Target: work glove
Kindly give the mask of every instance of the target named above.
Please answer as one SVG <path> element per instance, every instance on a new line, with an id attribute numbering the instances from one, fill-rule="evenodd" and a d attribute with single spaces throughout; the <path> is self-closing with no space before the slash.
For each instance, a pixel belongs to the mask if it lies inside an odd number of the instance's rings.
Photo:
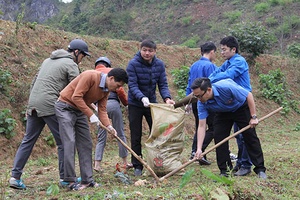
<path id="1" fill-rule="evenodd" d="M 109 125 L 108 127 L 107 125 L 107 130 L 108 128 L 109 132 L 114 134 L 114 136 L 117 136 L 117 132 L 116 131 L 112 126 L 113 125 Z"/>
<path id="2" fill-rule="evenodd" d="M 90 123 L 95 123 L 99 126 L 100 125 L 100 121 L 96 115 L 94 113 L 90 118 Z"/>
<path id="3" fill-rule="evenodd" d="M 186 114 L 190 114 L 192 110 L 192 105 L 191 104 L 187 104 L 185 107 L 185 112 Z"/>
<path id="4" fill-rule="evenodd" d="M 150 105 L 150 103 L 148 97 L 143 97 L 141 101 L 143 102 L 144 107 L 149 107 Z"/>

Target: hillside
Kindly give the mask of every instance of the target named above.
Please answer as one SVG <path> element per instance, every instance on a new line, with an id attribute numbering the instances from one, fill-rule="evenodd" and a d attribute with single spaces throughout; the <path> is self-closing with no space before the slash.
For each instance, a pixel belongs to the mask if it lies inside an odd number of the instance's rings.
<path id="1" fill-rule="evenodd" d="M 44 59 L 48 57 L 53 50 L 60 48 L 66 48 L 69 42 L 74 38 L 79 37 L 84 39 L 89 45 L 89 50 L 92 54 L 92 58 L 87 58 L 79 65 L 82 70 L 92 69 L 94 66 L 94 61 L 100 56 L 108 56 L 112 62 L 113 66 L 118 66 L 125 68 L 128 62 L 138 50 L 139 42 L 133 41 L 126 41 L 88 36 L 81 36 L 68 32 L 53 30 L 43 26 L 38 25 L 33 29 L 29 27 L 21 26 L 16 37 L 15 35 L 16 25 L 14 22 L 0 20 L 0 49 L 1 54 L 0 65 L 1 70 L 8 70 L 12 75 L 13 80 L 8 89 L 8 95 L 1 94 L 0 109 L 9 108 L 12 112 L 13 116 L 17 121 L 16 136 L 9 140 L 0 135 L 0 145 L 4 158 L 11 158 L 15 151 L 24 133 L 23 119 L 29 92 L 29 87 L 32 79 L 37 71 L 39 66 Z M 263 55 L 257 58 L 255 65 L 250 68 L 254 94 L 257 102 L 257 109 L 260 115 L 266 114 L 279 106 L 272 102 L 261 97 L 259 91 L 258 75 L 262 73 L 266 73 L 270 70 L 279 68 L 283 71 L 287 78 L 286 79 L 291 89 L 295 95 L 291 98 L 299 97 L 300 89 L 300 71 L 295 60 L 292 62 L 282 57 L 278 57 L 267 55 Z M 169 46 L 158 44 L 157 56 L 166 62 L 167 68 L 168 79 L 171 90 L 172 96 L 176 97 L 176 89 L 172 80 L 170 73 L 172 69 L 179 68 L 184 65 L 189 66 L 199 58 L 199 49 L 192 49 L 184 47 L 174 46 Z M 38 145 L 41 149 L 35 148 L 37 154 L 44 151 L 43 141 L 39 141 Z M 288 122 L 292 119 L 300 117 L 293 112 L 289 115 L 294 115 L 289 120 L 282 118 Z M 188 133 L 193 133 L 192 126 L 187 126 Z M 217 65 L 222 64 L 222 59 L 218 56 Z"/>
<path id="2" fill-rule="evenodd" d="M 29 86 L 42 61 L 49 56 L 52 51 L 59 48 L 66 48 L 69 42 L 76 37 L 83 38 L 88 44 L 92 57 L 84 59 L 80 66 L 82 70 L 93 69 L 95 60 L 100 56 L 106 56 L 110 58 L 113 66 L 118 66 L 125 68 L 128 62 L 138 50 L 139 42 L 135 41 L 128 41 L 96 37 L 55 30 L 45 26 L 38 25 L 34 27 L 22 25 L 16 29 L 16 23 L 0 20 L 0 70 L 6 70 L 10 72 L 13 80 L 7 88 L 7 95 L 0 93 L 0 110 L 9 109 L 17 123 L 15 130 L 16 134 L 12 139 L 6 139 L 1 133 L 0 138 L 0 150 L 1 154 L 0 169 L 1 174 L 0 181 L 0 188 L 2 197 L 20 198 L 24 199 L 40 198 L 46 198 L 46 191 L 50 184 L 56 181 L 57 167 L 52 163 L 56 153 L 56 148 L 48 146 L 46 140 L 50 132 L 46 127 L 34 148 L 24 176 L 30 189 L 23 193 L 7 188 L 7 181 L 13 161 L 14 155 L 23 137 L 25 129 L 24 124 L 24 113 L 29 93 Z M 270 182 L 260 182 L 254 174 L 243 180 L 250 183 L 242 182 L 242 179 L 237 179 L 236 185 L 237 199 L 244 197 L 248 199 L 263 197 L 260 190 L 267 190 L 268 195 L 280 196 L 288 191 L 287 195 L 294 196 L 298 194 L 298 189 L 286 189 L 284 184 L 297 183 L 297 174 L 290 173 L 290 169 L 296 170 L 300 168 L 296 158 L 298 150 L 293 146 L 297 145 L 297 136 L 294 132 L 295 127 L 299 127 L 299 114 L 292 111 L 286 117 L 279 114 L 267 120 L 257 127 L 261 137 L 268 164 L 268 169 L 271 177 Z M 300 94 L 300 70 L 298 66 L 299 60 L 293 60 L 283 57 L 262 54 L 250 68 L 253 89 L 259 118 L 280 107 L 273 102 L 262 97 L 258 74 L 264 74 L 279 68 L 285 75 L 288 87 L 294 94 L 290 98 L 298 101 Z M 199 58 L 199 49 L 194 49 L 178 46 L 170 46 L 158 44 L 157 56 L 165 61 L 172 96 L 176 97 L 177 90 L 174 86 L 173 78 L 170 73 L 173 69 L 177 69 L 184 65 L 189 66 Z M 149 184 L 143 188 L 137 188 L 133 186 L 124 187 L 121 183 L 114 183 L 112 176 L 114 170 L 115 160 L 109 160 L 103 164 L 109 171 L 103 175 L 98 173 L 94 176 L 105 185 L 100 190 L 105 194 L 116 190 L 135 194 L 139 190 L 150 190 L 148 195 L 153 195 L 156 186 Z M 186 139 L 188 143 L 192 140 L 194 121 L 192 116 L 188 116 L 185 124 Z M 62 190 L 59 195 L 66 195 L 61 198 L 50 198 L 53 199 L 80 198 L 78 193 L 66 192 Z M 167 186 L 162 186 L 163 194 L 179 182 L 177 176 L 174 182 L 163 183 Z M 107 154 L 117 150 L 114 145 L 108 145 Z M 125 117 L 125 133 L 129 138 L 128 122 Z M 223 62 L 219 54 L 216 64 L 219 65 Z M 184 150 L 187 156 L 190 150 L 190 144 Z M 199 193 L 199 183 L 195 188 L 195 195 Z M 212 169 L 216 173 L 217 168 L 213 162 Z M 282 174 L 281 168 L 290 167 Z M 97 195 L 96 191 L 91 193 L 84 195 Z M 281 178 L 287 181 L 281 185 Z M 104 195 L 100 195 L 97 199 L 102 199 Z M 212 182 L 206 182 L 212 185 L 217 184 Z M 214 162 L 213 155 L 209 155 Z M 143 197 L 136 196 L 137 200 Z M 111 138 L 107 141 L 112 142 Z M 45 160 L 49 159 L 48 164 Z M 37 161 L 37 163 L 29 163 Z"/>
<path id="3" fill-rule="evenodd" d="M 287 45 L 300 42 L 300 20 L 299 15 L 300 5 L 299 0 L 276 0 L 260 1 L 246 0 L 242 1 L 218 0 L 210 0 L 206 1 L 194 0 L 174 0 L 170 1 L 150 0 L 141 1 L 131 0 L 113 0 L 109 1 L 99 0 L 73 0 L 71 3 L 65 4 L 58 0 L 44 1 L 29 0 L 23 1 L 17 0 L 8 2 L 3 0 L 0 0 L 0 19 L 28 22 L 36 22 L 46 24 L 59 29 L 79 34 L 90 35 L 118 39 L 140 41 L 145 38 L 149 37 L 160 43 L 170 45 L 185 45 L 189 47 L 198 47 L 199 44 L 209 40 L 218 43 L 223 36 L 230 34 L 230 29 L 234 29 L 236 24 L 254 22 L 263 26 L 270 31 L 269 35 L 274 35 L 276 40 L 270 47 L 270 51 L 265 53 L 286 54 Z M 25 7 L 22 6 L 24 2 Z"/>

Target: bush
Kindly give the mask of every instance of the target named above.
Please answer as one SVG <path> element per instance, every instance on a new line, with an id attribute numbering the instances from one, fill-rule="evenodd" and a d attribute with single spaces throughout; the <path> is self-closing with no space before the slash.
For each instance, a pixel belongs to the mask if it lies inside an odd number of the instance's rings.
<path id="1" fill-rule="evenodd" d="M 173 77 L 174 82 L 175 86 L 178 90 L 177 89 L 178 96 L 177 98 L 181 99 L 186 96 L 185 95 L 186 88 L 188 81 L 189 69 L 191 69 L 187 66 L 182 66 L 178 69 L 173 69 L 171 72 L 171 74 Z"/>
<path id="2" fill-rule="evenodd" d="M 300 58 L 300 43 L 294 43 L 290 45 L 288 45 L 287 49 L 290 56 L 294 58 Z"/>
<path id="3" fill-rule="evenodd" d="M 260 91 L 265 98 L 272 100 L 277 103 L 281 106 L 283 107 L 283 114 L 288 114 L 291 109 L 295 110 L 298 114 L 300 111 L 298 107 L 299 103 L 298 101 L 292 100 L 293 92 L 287 88 L 287 83 L 284 75 L 280 69 L 274 70 L 273 70 L 271 71 L 267 74 L 263 74 L 259 75 L 259 81 L 261 89 Z"/>
<path id="4" fill-rule="evenodd" d="M 6 94 L 6 92 L 7 88 L 12 81 L 11 78 L 12 75 L 11 74 L 9 71 L 3 70 L 0 68 L 0 92 L 4 94 Z"/>
<path id="5" fill-rule="evenodd" d="M 238 39 L 239 43 L 240 50 L 241 52 L 250 53 L 252 56 L 254 58 L 265 52 L 266 50 L 271 48 L 272 44 L 276 41 L 274 34 L 269 31 L 260 23 L 254 23 L 248 22 L 250 23 L 241 23 L 237 24 L 232 28 L 234 29 L 229 29 L 230 33 L 235 37 Z"/>
<path id="6" fill-rule="evenodd" d="M 182 46 L 185 46 L 191 48 L 197 48 L 197 44 L 200 39 L 198 36 L 195 36 L 187 40 L 183 43 L 182 42 Z"/>
<path id="7" fill-rule="evenodd" d="M 259 13 L 267 13 L 269 9 L 269 5 L 270 4 L 266 3 L 262 2 L 264 3 L 259 3 L 255 5 L 255 11 Z"/>
<path id="8" fill-rule="evenodd" d="M 0 134 L 4 134 L 7 139 L 8 139 L 12 138 L 15 134 L 15 132 L 13 131 L 16 125 L 16 123 L 15 119 L 12 118 L 11 114 L 11 110 L 7 109 L 4 109 L 0 111 Z"/>

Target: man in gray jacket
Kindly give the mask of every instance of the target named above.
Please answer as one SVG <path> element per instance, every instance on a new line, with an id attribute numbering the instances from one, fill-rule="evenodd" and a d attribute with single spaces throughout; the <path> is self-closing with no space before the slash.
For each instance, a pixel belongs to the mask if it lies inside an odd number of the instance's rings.
<path id="1" fill-rule="evenodd" d="M 11 177 L 9 181 L 11 187 L 15 189 L 27 189 L 21 178 L 23 171 L 23 169 L 30 155 L 35 144 L 45 125 L 47 124 L 53 135 L 57 145 L 58 151 L 60 185 L 69 184 L 63 181 L 64 176 L 63 161 L 64 152 L 59 132 L 59 127 L 55 112 L 54 105 L 58 98 L 60 91 L 80 73 L 78 65 L 86 55 L 90 56 L 88 50 L 88 46 L 82 39 L 75 39 L 70 42 L 67 51 L 63 49 L 56 50 L 51 53 L 50 58 L 47 58 L 42 64 L 31 85 L 30 93 L 27 110 L 27 116 L 26 133 L 17 151 L 14 161 Z"/>

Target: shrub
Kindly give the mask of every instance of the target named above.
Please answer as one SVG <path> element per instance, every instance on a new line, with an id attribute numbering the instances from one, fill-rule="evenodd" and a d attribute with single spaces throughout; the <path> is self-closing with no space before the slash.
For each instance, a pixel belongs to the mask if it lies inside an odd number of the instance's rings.
<path id="1" fill-rule="evenodd" d="M 177 87 L 178 98 L 181 99 L 184 97 L 185 97 L 185 93 L 186 87 L 188 82 L 189 68 L 188 66 L 182 66 L 178 69 L 173 69 L 171 72 L 171 76 L 172 74 L 174 82 L 176 89 Z"/>
<path id="2" fill-rule="evenodd" d="M 287 83 L 284 75 L 280 69 L 274 70 L 273 70 L 271 71 L 267 74 L 260 74 L 259 77 L 259 81 L 261 89 L 260 91 L 265 98 L 272 100 L 277 103 L 281 106 L 283 107 L 283 114 L 288 114 L 292 107 L 298 114 L 300 111 L 298 108 L 299 102 L 291 99 L 293 95 L 292 91 L 287 88 Z"/>
<path id="3" fill-rule="evenodd" d="M 274 34 L 269 31 L 260 23 L 254 23 L 248 22 L 250 23 L 241 23 L 237 24 L 233 27 L 234 28 L 229 30 L 232 35 L 238 39 L 239 43 L 240 51 L 243 52 L 252 54 L 253 59 L 254 58 L 258 56 L 271 47 L 274 42 L 275 42 L 275 38 Z"/>
<path id="4" fill-rule="evenodd" d="M 294 58 L 300 58 L 300 43 L 294 43 L 290 45 L 288 45 L 287 49 L 290 56 Z"/>
<path id="5" fill-rule="evenodd" d="M 15 132 L 13 131 L 16 125 L 16 123 L 15 119 L 12 118 L 11 114 L 11 110 L 7 109 L 4 109 L 0 111 L 0 134 L 4 134 L 7 139 L 8 139 L 12 138 L 15 134 Z"/>
<path id="6" fill-rule="evenodd" d="M 0 92 L 4 94 L 6 94 L 6 92 L 7 88 L 12 81 L 11 76 L 12 76 L 10 72 L 5 70 L 2 70 L 0 67 Z"/>
<path id="7" fill-rule="evenodd" d="M 263 3 L 259 3 L 255 5 L 255 11 L 259 13 L 264 13 L 268 12 L 269 8 L 269 4 L 264 2 Z"/>
<path id="8" fill-rule="evenodd" d="M 191 48 L 196 48 L 197 46 L 197 44 L 200 39 L 198 36 L 193 36 L 193 37 L 187 40 L 183 43 L 182 42 L 182 46 L 185 46 Z"/>
<path id="9" fill-rule="evenodd" d="M 242 14 L 242 12 L 240 11 L 231 11 L 229 12 L 225 12 L 224 15 L 227 19 L 228 18 L 230 23 L 232 23 L 236 21 Z"/>

